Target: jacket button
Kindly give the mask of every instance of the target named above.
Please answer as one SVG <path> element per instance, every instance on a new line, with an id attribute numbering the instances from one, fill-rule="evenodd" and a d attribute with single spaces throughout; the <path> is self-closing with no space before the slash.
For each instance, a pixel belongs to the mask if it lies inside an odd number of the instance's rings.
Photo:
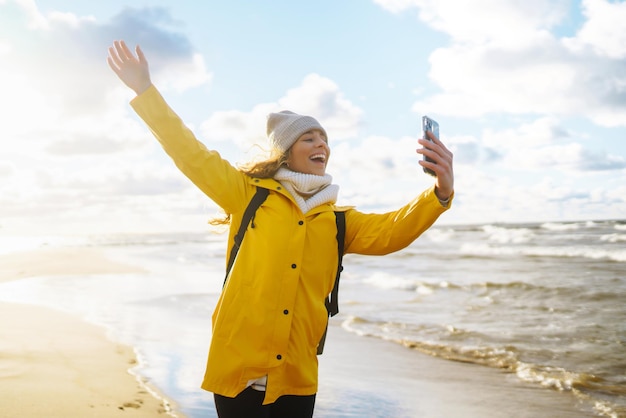
<path id="1" fill-rule="evenodd" d="M 299 225 L 303 225 L 304 223 L 301 219 L 298 223 Z"/>
<path id="2" fill-rule="evenodd" d="M 279 360 L 283 359 L 281 358 L 283 357 L 279 354 L 275 357 Z"/>
<path id="3" fill-rule="evenodd" d="M 284 315 L 288 315 L 289 314 L 289 310 L 286 309 L 283 311 Z"/>
<path id="4" fill-rule="evenodd" d="M 297 265 L 295 264 L 293 264 L 291 265 L 292 269 L 296 269 L 297 267 Z"/>

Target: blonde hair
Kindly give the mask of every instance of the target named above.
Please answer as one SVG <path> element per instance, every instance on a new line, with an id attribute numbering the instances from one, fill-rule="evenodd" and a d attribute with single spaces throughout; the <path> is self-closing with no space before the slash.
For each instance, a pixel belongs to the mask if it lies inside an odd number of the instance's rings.
<path id="1" fill-rule="evenodd" d="M 277 172 L 281 167 L 286 165 L 289 157 L 290 151 L 282 152 L 274 150 L 268 159 L 254 162 L 255 161 L 240 165 L 240 170 L 251 177 L 256 178 L 273 178 Z"/>
<path id="2" fill-rule="evenodd" d="M 271 152 L 270 157 L 264 160 L 250 162 L 242 164 L 238 167 L 241 171 L 251 177 L 264 179 L 269 178 L 273 178 L 277 172 L 281 167 L 286 166 L 290 153 L 290 149 L 284 152 L 274 148 Z M 214 218 L 209 220 L 209 224 L 214 226 L 229 225 L 231 221 L 231 216 L 228 212 L 223 218 Z"/>

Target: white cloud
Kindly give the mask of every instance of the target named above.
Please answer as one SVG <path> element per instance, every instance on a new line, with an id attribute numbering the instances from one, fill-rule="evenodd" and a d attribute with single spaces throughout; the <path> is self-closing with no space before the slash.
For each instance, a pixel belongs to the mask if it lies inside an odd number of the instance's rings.
<path id="1" fill-rule="evenodd" d="M 286 95 L 278 101 L 278 110 L 291 109 L 297 113 L 313 115 L 318 119 L 329 133 L 330 140 L 339 140 L 353 137 L 357 135 L 362 110 L 348 100 L 333 81 L 317 74 L 309 74 L 304 79 L 301 85 L 288 91 Z"/>
<path id="2" fill-rule="evenodd" d="M 9 42 L 5 40 L 0 39 L 0 56 L 7 54 L 10 52 L 12 48 Z"/>
<path id="3" fill-rule="evenodd" d="M 0 108 L 12 110 L 11 115 L 28 115 L 31 119 L 42 117 L 50 119 L 41 121 L 52 125 L 59 118 L 76 117 L 80 115 L 95 115 L 106 111 L 106 99 L 111 89 L 123 88 L 105 63 L 106 49 L 119 34 L 127 34 L 131 40 L 148 36 L 152 41 L 147 43 L 147 50 L 157 46 L 153 43 L 166 39 L 158 45 L 158 53 L 154 54 L 154 78 L 162 82 L 164 91 L 170 88 L 179 91 L 210 82 L 212 76 L 207 70 L 201 55 L 193 52 L 185 39 L 161 27 L 163 21 L 167 21 L 167 15 L 163 13 L 126 10 L 107 24 L 98 23 L 93 17 L 83 17 L 68 13 L 53 12 L 46 16 L 39 13 L 33 2 L 18 2 L 22 9 L 15 10 L 13 1 L 1 6 L 0 24 L 13 27 L 15 34 L 2 40 L 4 59 L 0 68 L 0 78 L 3 82 L 3 94 L 0 98 Z M 28 28 L 13 24 L 14 14 L 33 23 Z M 29 126 L 21 120 L 12 122 L 18 126 Z M 14 11 L 7 14 L 5 8 L 10 8 Z M 32 108 L 27 113 L 24 108 Z"/>
<path id="4" fill-rule="evenodd" d="M 4 1 L 0 1 L 0 5 L 7 8 L 4 11 L 6 17 L 14 21 L 25 21 L 25 27 L 30 30 L 41 29 L 48 29 L 48 20 L 40 13 L 34 0 L 6 0 Z"/>
<path id="5" fill-rule="evenodd" d="M 566 14 L 568 2 L 563 0 L 530 0 L 526 1 L 502 0 L 478 0 L 470 2 L 464 2 L 456 0 L 375 0 L 375 2 L 391 12 L 398 13 L 411 8 L 418 8 L 420 19 L 435 29 L 443 32 L 451 36 L 454 42 L 476 44 L 489 43 L 518 45 L 534 38 L 544 30 L 560 22 Z"/>
<path id="6" fill-rule="evenodd" d="M 542 117 L 531 122 L 522 124 L 517 127 L 500 130 L 486 129 L 483 133 L 481 140 L 483 146 L 497 155 L 500 164 L 512 170 L 524 171 L 565 170 L 571 173 L 579 172 L 617 170 L 626 168 L 626 161 L 623 157 L 585 148 L 582 144 L 575 142 L 575 135 L 562 126 L 557 119 L 550 117 Z"/>
<path id="7" fill-rule="evenodd" d="M 626 75 L 618 70 L 624 63 L 600 59 L 596 55 L 580 56 L 571 53 L 557 40 L 547 37 L 541 42 L 527 46 L 522 50 L 510 50 L 485 46 L 468 47 L 456 45 L 436 50 L 431 56 L 431 79 L 441 88 L 441 92 L 419 100 L 414 105 L 415 110 L 427 108 L 439 114 L 467 117 L 473 117 L 489 114 L 546 114 L 584 117 L 606 126 L 626 125 Z"/>
<path id="8" fill-rule="evenodd" d="M 521 170 L 544 170 L 549 167 L 550 170 L 557 169 L 573 171 L 578 171 L 585 162 L 586 155 L 583 148 L 580 144 L 572 143 L 571 144 L 533 148 L 528 148 L 509 153 L 504 159 L 503 163 L 514 169 Z"/>
<path id="9" fill-rule="evenodd" d="M 503 151 L 514 152 L 552 143 L 570 138 L 572 134 L 565 128 L 561 126 L 559 121 L 555 118 L 546 116 L 524 124 L 514 128 L 510 128 L 495 132 L 490 129 L 486 129 L 483 138 L 483 142 L 486 146 Z"/>
<path id="10" fill-rule="evenodd" d="M 236 145 L 240 151 L 248 152 L 256 145 L 260 145 L 262 150 L 268 150 L 267 141 L 265 134 L 265 120 L 266 114 L 270 112 L 272 105 L 263 104 L 255 106 L 250 112 L 236 110 L 215 112 L 205 121 L 200 126 L 199 133 L 210 141 L 229 141 Z"/>
<path id="11" fill-rule="evenodd" d="M 155 68 L 153 79 L 154 83 L 161 89 L 165 91 L 171 89 L 180 93 L 185 91 L 191 88 L 203 85 L 208 84 L 212 81 L 213 76 L 207 69 L 202 54 L 195 53 L 191 56 L 191 60 L 185 60 L 175 61 L 162 69 Z"/>
<path id="12" fill-rule="evenodd" d="M 355 105 L 348 100 L 333 81 L 315 74 L 310 74 L 305 77 L 300 85 L 289 90 L 274 103 L 265 103 L 257 105 L 249 112 L 237 111 L 236 110 L 215 112 L 210 118 L 201 124 L 200 129 L 202 136 L 211 140 L 229 141 L 235 143 L 240 150 L 247 151 L 256 145 L 260 145 L 263 149 L 267 149 L 266 124 L 266 117 L 268 113 L 284 110 L 290 110 L 300 114 L 314 116 L 328 132 L 331 143 L 357 136 L 362 111 Z"/>
<path id="13" fill-rule="evenodd" d="M 418 162 L 422 158 L 415 150 L 421 146 L 417 143 L 417 137 L 406 136 L 398 138 L 379 136 L 370 136 L 359 140 L 342 142 L 332 148 L 331 157 L 328 169 L 337 184 L 341 185 L 339 203 L 357 206 L 359 210 L 377 212 L 397 209 L 408 202 L 424 190 L 432 186 L 434 178 L 424 173 Z M 473 140 L 466 137 L 459 138 L 451 137 L 445 140 L 454 153 L 458 145 Z"/>
<path id="14" fill-rule="evenodd" d="M 488 113 L 536 114 L 557 111 L 569 113 L 582 107 L 581 99 L 569 94 L 577 88 L 576 84 L 580 77 L 575 66 L 564 57 L 552 38 L 546 37 L 536 43 L 515 50 L 484 45 L 473 47 L 454 45 L 434 51 L 430 58 L 431 67 L 430 76 L 433 82 L 441 88 L 442 92 L 418 101 L 413 108 L 429 108 L 440 114 L 464 116 L 476 116 Z"/>
<path id="15" fill-rule="evenodd" d="M 626 25 L 621 23 L 626 20 L 626 3 L 603 0 L 587 0 L 583 2 L 586 20 L 574 38 L 559 38 L 549 31 L 563 21 L 571 2 L 558 0 L 537 0 L 522 2 L 511 0 L 484 0 L 473 2 L 422 0 L 403 1 L 375 0 L 378 4 L 395 13 L 414 7 L 419 9 L 419 18 L 434 29 L 448 34 L 451 39 L 450 45 L 436 49 L 430 56 L 432 82 L 442 91 L 419 99 L 412 108 L 416 111 L 427 108 L 432 112 L 450 116 L 475 117 L 490 114 L 547 114 L 585 117 L 602 126 L 626 126 L 626 74 L 622 70 L 626 64 Z"/>
<path id="16" fill-rule="evenodd" d="M 626 3 L 622 2 L 611 2 L 604 0 L 586 0 L 582 1 L 584 15 L 588 18 L 574 38 L 564 39 L 565 44 L 573 50 L 580 51 L 587 47 L 592 49 L 596 54 L 613 59 L 622 59 L 626 58 L 626 24 Z"/>
<path id="17" fill-rule="evenodd" d="M 68 13 L 53 12 L 46 16 L 42 15 L 33 1 L 8 1 L 0 5 L 0 24 L 12 27 L 14 35 L 0 40 L 3 61 L 0 65 L 0 112 L 7 117 L 3 122 L 3 141 L 12 141 L 14 151 L 24 150 L 29 153 L 50 151 L 56 154 L 109 153 L 135 147 L 138 130 L 136 121 L 128 120 L 128 109 L 119 108 L 120 98 L 131 98 L 130 91 L 118 81 L 105 63 L 106 49 L 119 33 L 126 33 L 131 38 L 151 36 L 148 48 L 152 48 L 156 41 L 164 39 L 154 56 L 154 78 L 163 84 L 162 89 L 180 91 L 210 82 L 212 76 L 207 70 L 202 56 L 192 51 L 187 40 L 166 28 L 162 28 L 169 18 L 166 14 L 157 10 L 139 11 L 127 9 L 112 19 L 112 23 L 100 24 L 92 17 L 83 17 Z M 15 25 L 16 21 L 31 22 L 26 26 Z"/>
<path id="18" fill-rule="evenodd" d="M 445 138 L 446 146 L 454 155 L 454 165 L 472 165 L 487 164 L 501 158 L 501 151 L 498 150 L 498 147 L 492 147 L 482 144 L 478 138 L 466 135 L 449 138 Z"/>
<path id="19" fill-rule="evenodd" d="M 21 225 L 23 216 L 29 217 L 33 228 L 52 228 L 67 221 L 80 230 L 116 228 L 116 219 L 110 215 L 117 207 L 121 212 L 133 206 L 133 214 L 125 214 L 137 222 L 135 228 L 154 215 L 155 209 L 172 207 L 172 195 L 183 195 L 193 188 L 169 162 L 143 125 L 139 123 L 125 104 L 132 94 L 105 65 L 106 49 L 117 36 L 124 34 L 135 40 L 148 35 L 147 50 L 157 41 L 162 41 L 154 58 L 154 78 L 164 83 L 162 88 L 179 91 L 210 82 L 211 74 L 207 71 L 202 56 L 193 52 L 187 39 L 178 35 L 165 25 L 167 14 L 156 11 L 145 13 L 127 9 L 108 23 L 99 23 L 94 18 L 55 12 L 43 16 L 33 1 L 0 1 L 0 27 L 6 30 L 0 34 L 0 91 L 0 112 L 3 116 L 2 154 L 0 162 L 0 215 L 3 231 L 10 230 L 11 225 Z M 100 225 L 93 225 L 93 213 L 98 213 Z M 199 199 L 195 196 L 188 204 L 197 207 Z"/>

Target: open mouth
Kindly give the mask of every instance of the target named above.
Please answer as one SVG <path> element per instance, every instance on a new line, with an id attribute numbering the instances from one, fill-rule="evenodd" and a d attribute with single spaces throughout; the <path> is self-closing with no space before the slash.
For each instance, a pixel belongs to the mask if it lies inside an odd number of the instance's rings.
<path id="1" fill-rule="evenodd" d="M 319 163 L 325 164 L 326 160 L 326 155 L 324 154 L 315 154 L 310 157 L 310 160 L 314 162 Z"/>

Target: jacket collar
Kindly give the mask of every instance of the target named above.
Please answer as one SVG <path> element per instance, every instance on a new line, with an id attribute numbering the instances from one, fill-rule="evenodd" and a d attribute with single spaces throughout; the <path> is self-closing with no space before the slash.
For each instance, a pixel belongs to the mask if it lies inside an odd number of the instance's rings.
<path id="1" fill-rule="evenodd" d="M 256 187 L 257 186 L 266 188 L 277 193 L 281 194 L 287 198 L 297 207 L 299 206 L 293 197 L 278 181 L 269 178 L 265 179 L 248 177 L 248 183 Z M 308 211 L 305 215 L 312 215 L 324 212 L 331 211 L 335 211 L 335 205 L 330 203 L 326 203 L 316 207 Z"/>

